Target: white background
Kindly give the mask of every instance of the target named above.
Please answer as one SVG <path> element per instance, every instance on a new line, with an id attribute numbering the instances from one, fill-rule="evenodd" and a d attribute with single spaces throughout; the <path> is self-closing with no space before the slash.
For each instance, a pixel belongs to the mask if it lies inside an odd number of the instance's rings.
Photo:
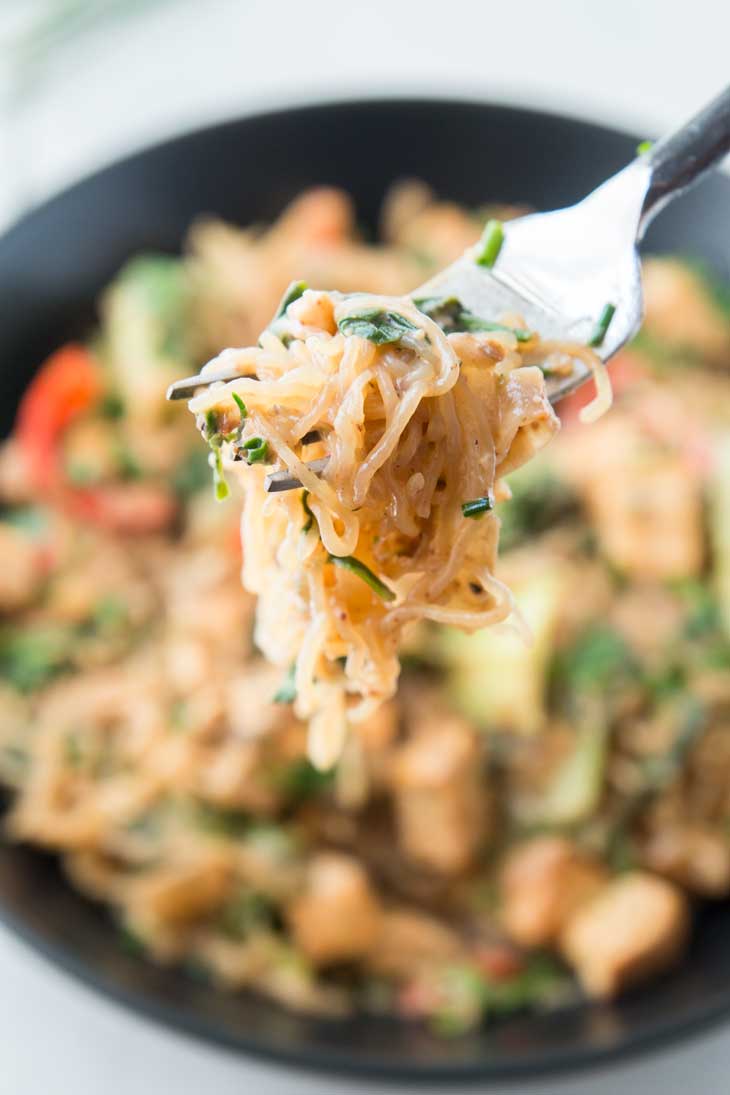
<path id="1" fill-rule="evenodd" d="M 538 105 L 618 124 L 651 136 L 680 121 L 730 80 L 730 7 L 725 0 L 582 0 L 421 0 L 417 3 L 372 0 L 367 4 L 321 0 L 170 0 L 107 30 L 91 32 L 50 59 L 37 58 L 24 95 L 0 119 L 0 221 L 102 163 L 176 130 L 267 106 L 328 97 L 398 93 L 465 95 Z M 147 1024 L 71 982 L 0 930 L 0 1095 L 146 1095 L 153 1092 L 278 1095 L 356 1095 L 388 1089 L 281 1070 L 217 1052 Z M 730 1027 L 654 1056 L 592 1074 L 519 1086 L 520 1091 L 543 1095 L 622 1095 L 695 1092 L 713 1095 L 730 1091 Z M 18 31 L 38 6 L 30 0 L 0 0 L 0 39 Z M 16 74 L 7 53 L 0 56 L 0 93 L 12 93 Z"/>

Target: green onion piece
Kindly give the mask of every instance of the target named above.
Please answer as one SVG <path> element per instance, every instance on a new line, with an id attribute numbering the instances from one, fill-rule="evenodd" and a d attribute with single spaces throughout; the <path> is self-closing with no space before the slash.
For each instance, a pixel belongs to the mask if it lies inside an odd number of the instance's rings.
<path id="1" fill-rule="evenodd" d="M 599 347 L 603 342 L 611 322 L 615 314 L 616 310 L 615 304 L 609 302 L 604 307 L 602 311 L 593 333 L 588 343 L 589 347 Z"/>
<path id="2" fill-rule="evenodd" d="M 301 298 L 304 293 L 308 288 L 307 282 L 302 281 L 292 281 L 286 290 L 280 301 L 274 316 L 274 320 L 281 318 L 286 312 L 290 304 Z"/>
<path id="3" fill-rule="evenodd" d="M 469 501 L 463 502 L 461 507 L 463 516 L 469 518 L 479 518 L 485 513 L 492 510 L 494 506 L 494 502 L 491 496 L 484 496 Z"/>
<path id="4" fill-rule="evenodd" d="M 644 140 L 638 144 L 636 151 L 637 156 L 642 156 L 649 152 L 653 148 L 654 142 L 650 140 Z"/>
<path id="5" fill-rule="evenodd" d="M 528 342 L 533 336 L 533 332 L 525 328 L 513 328 L 500 323 L 486 320 L 465 311 L 462 317 L 463 330 L 472 332 L 489 331 L 499 332 L 500 331 L 512 333 L 516 338 L 518 342 Z"/>
<path id="6" fill-rule="evenodd" d="M 296 668 L 295 664 L 292 664 L 273 697 L 273 702 L 279 704 L 290 704 L 295 700 L 296 696 L 295 674 Z"/>
<path id="7" fill-rule="evenodd" d="M 268 444 L 266 440 L 258 436 L 248 439 L 240 448 L 245 452 L 245 456 L 248 464 L 260 463 L 266 462 L 268 455 Z"/>
<path id="8" fill-rule="evenodd" d="M 236 392 L 232 392 L 231 395 L 239 410 L 242 423 L 246 419 L 248 414 L 246 406 L 241 397 Z"/>
<path id="9" fill-rule="evenodd" d="M 520 343 L 528 341 L 533 337 L 533 332 L 525 328 L 514 328 L 501 323 L 484 319 L 476 315 L 464 307 L 457 296 L 414 299 L 414 304 L 426 315 L 439 325 L 447 334 L 462 331 L 478 332 L 483 331 L 504 331 L 512 333 Z"/>
<path id="10" fill-rule="evenodd" d="M 119 434 L 114 440 L 114 446 L 116 458 L 122 478 L 129 480 L 137 480 L 141 478 L 143 474 L 143 469 L 135 455 L 122 437 Z"/>
<path id="11" fill-rule="evenodd" d="M 218 501 L 223 501 L 229 496 L 229 489 L 223 469 L 221 448 L 217 446 L 214 450 L 214 460 L 213 477 L 215 496 Z"/>
<path id="12" fill-rule="evenodd" d="M 341 557 L 329 555 L 329 561 L 342 568 L 348 570 L 359 577 L 380 597 L 386 601 L 394 601 L 397 595 L 383 583 L 364 563 L 352 556 L 345 556 Z"/>
<path id="13" fill-rule="evenodd" d="M 100 405 L 100 412 L 106 419 L 117 420 L 125 416 L 125 405 L 121 396 L 115 392 L 108 392 L 102 399 Z"/>
<path id="14" fill-rule="evenodd" d="M 302 504 L 305 514 L 308 518 L 302 529 L 302 532 L 307 533 L 311 530 L 316 520 L 308 502 L 309 492 L 307 489 L 302 492 Z"/>
<path id="15" fill-rule="evenodd" d="M 405 336 L 419 328 L 399 313 L 376 310 L 345 316 L 338 321 L 338 329 L 346 336 L 357 336 L 367 340 L 376 345 L 382 345 L 394 343 L 401 340 Z"/>
<path id="16" fill-rule="evenodd" d="M 141 937 L 125 926 L 122 926 L 119 931 L 118 938 L 121 949 L 129 955 L 133 957 L 141 957 L 146 955 L 147 951 L 147 945 Z"/>
<path id="17" fill-rule="evenodd" d="M 502 222 L 492 219 L 486 224 L 479 243 L 479 250 L 476 260 L 477 264 L 489 268 L 493 267 L 501 250 L 504 240 L 504 232 Z"/>
<path id="18" fill-rule="evenodd" d="M 218 419 L 216 411 L 212 408 L 205 412 L 206 434 L 206 439 L 210 442 L 218 432 Z"/>

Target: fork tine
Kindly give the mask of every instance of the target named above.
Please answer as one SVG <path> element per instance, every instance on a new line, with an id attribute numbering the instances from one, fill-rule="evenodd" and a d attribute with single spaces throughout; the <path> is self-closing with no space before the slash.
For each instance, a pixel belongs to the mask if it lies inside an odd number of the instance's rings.
<path id="1" fill-rule="evenodd" d="M 267 475 L 265 479 L 265 490 L 269 493 L 276 493 L 303 487 L 301 482 L 287 471 L 283 470 Z M 329 458 L 325 457 L 310 462 L 306 465 L 309 470 L 315 474 L 319 474 L 323 471 L 327 464 Z"/>
<path id="2" fill-rule="evenodd" d="M 181 379 L 173 383 L 168 387 L 166 395 L 167 400 L 171 401 L 191 398 L 199 388 L 207 387 L 217 382 L 227 382 L 241 378 L 257 380 L 256 375 L 242 374 L 230 366 L 229 368 Z"/>

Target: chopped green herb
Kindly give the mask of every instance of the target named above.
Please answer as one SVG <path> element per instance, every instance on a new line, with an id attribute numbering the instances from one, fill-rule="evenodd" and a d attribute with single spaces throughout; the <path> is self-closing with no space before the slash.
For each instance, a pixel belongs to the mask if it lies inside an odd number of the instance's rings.
<path id="1" fill-rule="evenodd" d="M 302 504 L 307 520 L 302 529 L 303 533 L 308 533 L 314 526 L 316 519 L 308 503 L 309 491 L 305 490 L 302 493 Z"/>
<path id="2" fill-rule="evenodd" d="M 644 140 L 637 145 L 636 152 L 637 156 L 642 156 L 649 152 L 653 148 L 654 142 L 650 140 Z"/>
<path id="3" fill-rule="evenodd" d="M 447 333 L 462 331 L 479 332 L 483 331 L 506 332 L 512 333 L 520 343 L 528 341 L 533 337 L 533 332 L 524 328 L 515 328 L 477 316 L 464 307 L 458 297 L 414 299 L 417 308 L 437 323 Z"/>
<path id="4" fill-rule="evenodd" d="M 143 473 L 142 467 L 134 453 L 124 440 L 118 436 L 114 442 L 115 456 L 120 472 L 122 478 L 128 480 L 137 480 L 141 478 Z"/>
<path id="5" fill-rule="evenodd" d="M 577 507 L 577 500 L 565 483 L 546 465 L 534 461 L 508 477 L 508 483 L 513 496 L 500 506 L 501 529 L 500 534 L 500 546 L 502 550 L 509 550 L 573 514 Z"/>
<path id="6" fill-rule="evenodd" d="M 201 829 L 213 835 L 230 837 L 235 838 L 244 836 L 249 828 L 251 823 L 249 815 L 243 811 L 216 807 L 204 802 L 196 802 L 194 806 L 194 820 Z"/>
<path id="7" fill-rule="evenodd" d="M 385 585 L 364 563 L 352 556 L 345 556 L 341 557 L 329 555 L 329 561 L 342 568 L 348 570 L 359 577 L 380 597 L 386 601 L 394 601 L 397 595 Z"/>
<path id="8" fill-rule="evenodd" d="M 119 939 L 120 945 L 125 952 L 134 957 L 143 957 L 147 951 L 147 946 L 143 939 L 135 932 L 128 927 L 124 926 L 119 929 Z"/>
<path id="9" fill-rule="evenodd" d="M 608 627 L 594 624 L 581 633 L 573 644 L 561 653 L 556 659 L 554 670 L 556 677 L 574 697 L 581 698 L 588 694 L 600 694 L 606 695 L 615 690 L 618 685 L 637 676 L 638 668 L 635 657 L 621 635 Z"/>
<path id="10" fill-rule="evenodd" d="M 251 932 L 272 926 L 275 914 L 274 906 L 268 898 L 257 892 L 241 888 L 221 909 L 218 918 L 218 926 L 224 934 L 234 939 L 245 939 Z"/>
<path id="11" fill-rule="evenodd" d="M 496 322 L 486 320 L 468 313 L 464 313 L 462 320 L 464 330 L 472 332 L 508 332 L 514 335 L 518 342 L 528 342 L 533 336 L 533 332 L 525 328 L 515 328 Z"/>
<path id="12" fill-rule="evenodd" d="M 221 450 L 219 446 L 214 449 L 214 457 L 213 476 L 215 497 L 219 501 L 225 500 L 229 495 L 229 488 L 224 474 Z"/>
<path id="13" fill-rule="evenodd" d="M 334 779 L 335 767 L 325 770 L 321 770 L 314 767 L 309 760 L 303 758 L 293 762 L 277 772 L 275 782 L 287 798 L 297 802 L 314 797 L 330 788 Z"/>
<path id="14" fill-rule="evenodd" d="M 438 984 L 440 1002 L 438 1008 L 431 1017 L 431 1024 L 435 1032 L 444 1037 L 456 1037 L 475 1027 L 480 1021 L 485 1010 L 487 992 L 486 979 L 476 968 L 464 965 L 449 967 L 442 972 Z"/>
<path id="15" fill-rule="evenodd" d="M 504 238 L 503 224 L 500 220 L 490 219 L 486 224 L 479 242 L 476 260 L 477 264 L 489 268 L 493 267 L 503 246 Z"/>
<path id="16" fill-rule="evenodd" d="M 25 626 L 23 631 L 9 628 L 0 632 L 0 677 L 8 681 L 20 691 L 33 691 L 48 682 L 69 664 L 69 653 L 72 647 L 72 634 L 68 629 L 49 625 Z"/>
<path id="17" fill-rule="evenodd" d="M 205 412 L 205 436 L 213 455 L 213 478 L 215 498 L 220 502 L 226 499 L 230 492 L 224 473 L 222 457 L 222 445 L 224 441 L 230 439 L 230 435 L 224 436 L 219 432 L 219 420 L 216 410 L 212 408 Z"/>
<path id="18" fill-rule="evenodd" d="M 281 318 L 286 312 L 290 304 L 301 298 L 304 293 L 308 288 L 307 282 L 302 281 L 292 281 L 283 295 L 278 306 L 274 316 L 274 320 Z"/>
<path id="19" fill-rule="evenodd" d="M 461 507 L 463 516 L 467 518 L 479 518 L 485 513 L 492 510 L 494 506 L 494 502 L 492 497 L 488 495 L 464 502 Z"/>
<path id="20" fill-rule="evenodd" d="M 112 420 L 117 420 L 125 416 L 125 405 L 121 396 L 117 393 L 113 392 L 109 392 L 101 399 L 100 410 L 102 415 L 106 418 Z"/>
<path id="21" fill-rule="evenodd" d="M 246 406 L 241 397 L 236 392 L 232 392 L 231 395 L 239 410 L 242 424 L 246 419 L 248 414 Z"/>
<path id="22" fill-rule="evenodd" d="M 606 334 L 616 312 L 616 306 L 609 302 L 604 307 L 589 341 L 588 345 L 595 348 L 600 346 L 604 341 Z"/>
<path id="23" fill-rule="evenodd" d="M 268 457 L 268 442 L 262 438 L 257 436 L 249 439 L 241 446 L 241 450 L 245 453 L 245 457 L 248 464 L 263 463 L 267 461 Z"/>
<path id="24" fill-rule="evenodd" d="M 568 976 L 556 961 L 546 954 L 537 953 L 526 956 L 524 968 L 512 977 L 501 979 L 491 978 L 473 967 L 464 965 L 447 967 L 443 972 L 440 985 L 442 1004 L 431 1020 L 434 1029 L 444 1036 L 458 1036 L 473 1028 L 484 1016 L 509 1014 L 526 1008 L 544 1005 L 564 994 L 570 983 Z"/>
<path id="25" fill-rule="evenodd" d="M 127 622 L 128 618 L 127 608 L 123 600 L 116 596 L 110 594 L 102 597 L 96 604 L 93 611 L 93 623 L 95 628 L 101 631 L 108 631 L 117 630 Z"/>
<path id="26" fill-rule="evenodd" d="M 205 411 L 206 439 L 209 443 L 213 443 L 218 436 L 218 416 L 216 410 L 212 408 Z"/>
<path id="27" fill-rule="evenodd" d="M 273 697 L 273 703 L 288 704 L 293 702 L 296 697 L 295 672 L 296 668 L 294 663 L 289 669 L 285 677 Z"/>
<path id="28" fill-rule="evenodd" d="M 391 344 L 399 341 L 405 336 L 419 328 L 399 313 L 376 310 L 346 316 L 338 321 L 338 328 L 344 335 L 361 337 L 377 345 Z"/>

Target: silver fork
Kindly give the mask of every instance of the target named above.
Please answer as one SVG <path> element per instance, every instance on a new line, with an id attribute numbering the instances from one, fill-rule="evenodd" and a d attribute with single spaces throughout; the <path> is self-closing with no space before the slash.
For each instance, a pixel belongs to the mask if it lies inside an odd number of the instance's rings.
<path id="1" fill-rule="evenodd" d="M 492 266 L 479 265 L 480 245 L 467 250 L 462 257 L 410 294 L 414 300 L 457 298 L 471 314 L 492 320 L 515 313 L 543 339 L 593 344 L 606 362 L 639 330 L 644 310 L 637 245 L 654 216 L 730 151 L 730 86 L 686 124 L 654 145 L 574 206 L 548 213 L 532 214 L 507 222 L 503 228 L 503 243 Z M 168 400 L 189 398 L 199 389 L 218 381 L 229 381 L 241 375 L 233 367 L 175 382 L 167 391 Z M 550 401 L 556 403 L 584 382 L 591 371 L 578 360 L 569 375 L 547 375 L 546 382 Z M 301 485 L 285 471 L 267 477 L 267 490 L 287 490 Z"/>

